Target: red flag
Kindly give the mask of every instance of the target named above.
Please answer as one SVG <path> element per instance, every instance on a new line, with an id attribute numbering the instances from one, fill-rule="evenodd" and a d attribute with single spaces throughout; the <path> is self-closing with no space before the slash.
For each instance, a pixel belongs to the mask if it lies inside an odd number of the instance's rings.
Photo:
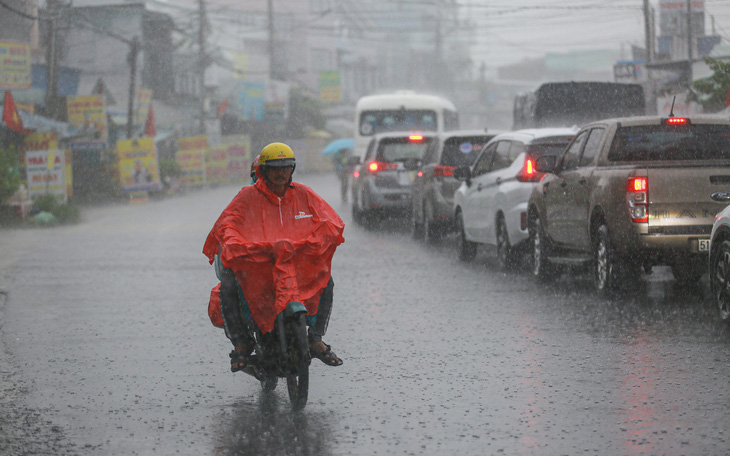
<path id="1" fill-rule="evenodd" d="M 26 134 L 32 133 L 24 128 L 22 120 L 19 115 L 10 91 L 6 91 L 5 93 L 3 115 L 2 119 L 8 128 L 19 133 Z"/>
<path id="2" fill-rule="evenodd" d="M 728 108 L 726 107 L 730 106 L 730 85 L 729 83 L 728 91 L 726 97 L 725 106 L 723 107 Z"/>
<path id="3" fill-rule="evenodd" d="M 156 136 L 156 132 L 154 115 L 153 108 L 152 104 L 150 104 L 148 114 L 145 125 L 144 130 L 144 136 L 153 138 Z"/>
<path id="4" fill-rule="evenodd" d="M 228 107 L 229 99 L 227 99 L 217 105 L 216 112 L 216 118 L 221 118 L 227 111 Z"/>

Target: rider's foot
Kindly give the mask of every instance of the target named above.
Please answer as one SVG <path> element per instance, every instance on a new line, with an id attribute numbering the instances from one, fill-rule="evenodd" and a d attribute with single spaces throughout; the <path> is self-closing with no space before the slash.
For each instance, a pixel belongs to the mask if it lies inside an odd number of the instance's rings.
<path id="1" fill-rule="evenodd" d="M 229 355 L 231 359 L 231 371 L 236 372 L 244 369 L 247 365 L 251 354 L 253 350 L 253 345 L 245 344 L 235 346 L 233 351 Z"/>
<path id="2" fill-rule="evenodd" d="M 310 342 L 310 353 L 312 357 L 320 359 L 321 361 L 329 366 L 339 366 L 343 364 L 343 362 L 331 349 L 330 345 L 326 344 L 320 340 L 316 342 Z"/>

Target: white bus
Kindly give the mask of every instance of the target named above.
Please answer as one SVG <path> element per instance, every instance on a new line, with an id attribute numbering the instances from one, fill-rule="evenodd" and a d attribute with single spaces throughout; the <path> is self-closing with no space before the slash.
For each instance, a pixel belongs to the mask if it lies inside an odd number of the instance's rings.
<path id="1" fill-rule="evenodd" d="M 438 96 L 421 94 L 410 91 L 399 91 L 394 93 L 363 96 L 357 103 L 355 111 L 354 151 L 353 156 L 362 160 L 371 137 L 376 133 L 398 131 L 441 132 L 459 129 L 459 122 L 458 113 L 453 103 L 447 99 Z"/>

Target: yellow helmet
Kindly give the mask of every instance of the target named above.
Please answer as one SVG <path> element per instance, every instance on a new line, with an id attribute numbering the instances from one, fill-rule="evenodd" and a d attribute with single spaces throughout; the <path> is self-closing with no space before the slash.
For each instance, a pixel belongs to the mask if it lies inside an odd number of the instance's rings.
<path id="1" fill-rule="evenodd" d="M 259 165 L 262 166 L 283 167 L 290 166 L 294 167 L 296 164 L 296 159 L 293 151 L 287 144 L 276 142 L 268 145 L 263 148 L 259 156 Z"/>

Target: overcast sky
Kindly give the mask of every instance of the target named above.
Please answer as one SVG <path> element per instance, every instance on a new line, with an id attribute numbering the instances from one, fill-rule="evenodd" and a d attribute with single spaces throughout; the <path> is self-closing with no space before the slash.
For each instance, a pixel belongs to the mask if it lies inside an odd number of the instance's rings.
<path id="1" fill-rule="evenodd" d="M 626 58 L 630 57 L 630 44 L 645 46 L 643 0 L 460 0 L 460 4 L 475 27 L 478 44 L 473 57 L 477 65 L 484 61 L 489 68 L 517 62 L 524 59 L 542 56 L 546 53 L 580 49 L 607 49 L 619 51 L 623 47 L 626 51 Z M 712 15 L 715 20 L 715 32 L 723 37 L 723 44 L 730 45 L 730 0 L 705 0 L 705 22 L 706 34 L 712 34 Z M 653 0 L 649 2 L 656 10 L 656 30 L 659 35 L 659 0 Z"/>

